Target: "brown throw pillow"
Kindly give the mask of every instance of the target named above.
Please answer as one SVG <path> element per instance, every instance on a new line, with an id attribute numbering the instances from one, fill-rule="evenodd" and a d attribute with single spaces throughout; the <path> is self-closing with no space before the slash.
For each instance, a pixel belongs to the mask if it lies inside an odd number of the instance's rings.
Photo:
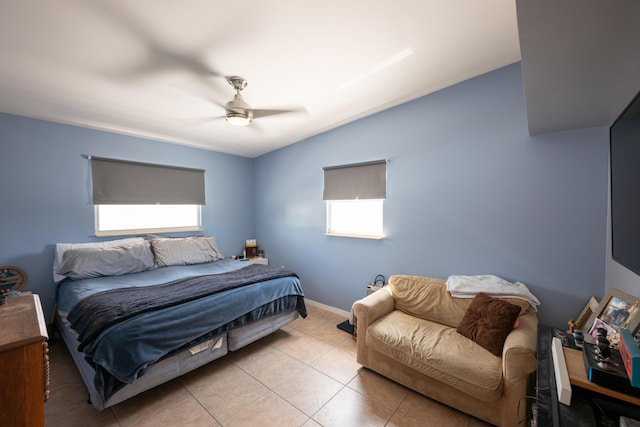
<path id="1" fill-rule="evenodd" d="M 457 328 L 457 332 L 470 339 L 497 356 L 501 356 L 504 343 L 508 335 L 513 329 L 515 320 L 519 317 L 520 307 L 503 300 L 497 298 L 493 298 L 484 293 L 478 293 L 469 306 L 463 318 Z"/>

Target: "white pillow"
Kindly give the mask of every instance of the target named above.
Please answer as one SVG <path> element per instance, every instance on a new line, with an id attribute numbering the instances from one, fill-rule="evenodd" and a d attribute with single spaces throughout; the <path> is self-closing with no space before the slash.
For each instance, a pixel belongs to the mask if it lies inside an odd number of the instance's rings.
<path id="1" fill-rule="evenodd" d="M 140 243 L 135 243 L 109 248 L 93 248 L 71 249 L 66 251 L 57 273 L 73 279 L 78 279 L 129 274 L 148 270 L 154 267 L 154 257 L 150 247 L 150 242 L 145 241 Z"/>
<path id="2" fill-rule="evenodd" d="M 57 270 L 62 262 L 63 256 L 66 251 L 72 249 L 95 248 L 108 248 L 132 243 L 141 242 L 145 240 L 143 237 L 134 237 L 132 238 L 127 238 L 115 240 L 99 242 L 77 243 L 57 243 L 56 246 L 53 263 L 53 279 L 56 284 L 67 277 L 57 274 Z"/>
<path id="3" fill-rule="evenodd" d="M 152 248 L 154 254 L 156 266 L 161 267 L 165 266 L 197 264 L 216 261 L 224 258 L 217 246 L 215 237 L 199 236 L 191 236 L 182 238 L 161 238 L 155 237 L 151 238 Z"/>

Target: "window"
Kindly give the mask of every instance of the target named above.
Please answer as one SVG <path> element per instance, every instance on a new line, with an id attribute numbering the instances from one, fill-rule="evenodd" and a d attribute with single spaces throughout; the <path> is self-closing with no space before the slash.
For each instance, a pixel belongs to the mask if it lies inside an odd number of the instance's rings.
<path id="1" fill-rule="evenodd" d="M 327 201 L 327 234 L 344 236 L 368 238 L 383 238 L 383 199 L 366 199 L 364 200 L 333 200 Z"/>
<path id="2" fill-rule="evenodd" d="M 95 231 L 98 236 L 135 234 L 159 232 L 201 231 L 201 206 L 205 204 L 204 170 L 100 158 L 95 157 L 90 159 L 93 184 L 93 202 L 95 206 Z"/>
<path id="3" fill-rule="evenodd" d="M 328 167 L 324 167 L 324 189 L 323 198 L 326 202 L 327 210 L 326 215 L 327 221 L 326 234 L 333 235 L 379 239 L 383 238 L 383 203 L 386 196 L 386 160 L 379 160 L 370 162 Z"/>
<path id="4" fill-rule="evenodd" d="M 97 236 L 108 236 L 168 232 L 193 231 L 201 231 L 201 205 L 95 205 L 95 231 Z"/>

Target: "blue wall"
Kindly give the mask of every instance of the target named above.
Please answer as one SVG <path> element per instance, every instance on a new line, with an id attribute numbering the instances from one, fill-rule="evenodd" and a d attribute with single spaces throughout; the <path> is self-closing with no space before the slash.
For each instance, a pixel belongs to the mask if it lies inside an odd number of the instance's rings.
<path id="1" fill-rule="evenodd" d="M 52 312 L 54 293 L 52 266 L 55 242 L 86 242 L 99 240 L 94 236 L 94 213 L 91 197 L 88 155 L 205 169 L 206 203 L 202 211 L 203 233 L 217 237 L 218 245 L 225 255 L 240 253 L 246 239 L 254 237 L 253 160 L 189 147 L 114 134 L 4 114 L 0 114 L 0 266 L 15 266 L 24 270 L 28 277 L 24 289 L 39 293 L 47 319 Z"/>
<path id="2" fill-rule="evenodd" d="M 596 128 L 532 137 L 528 135 L 520 64 L 517 63 L 273 152 L 255 160 L 256 237 L 273 264 L 285 264 L 300 273 L 307 298 L 346 310 L 366 293 L 366 285 L 378 274 L 414 274 L 445 278 L 452 274 L 495 274 L 512 281 L 523 281 L 542 302 L 539 312 L 541 322 L 565 328 L 567 320 L 578 315 L 591 295 L 599 297 L 604 293 L 608 170 L 608 128 Z M 323 166 L 379 159 L 389 159 L 384 219 L 386 238 L 380 241 L 325 236 L 325 205 L 322 200 Z"/>

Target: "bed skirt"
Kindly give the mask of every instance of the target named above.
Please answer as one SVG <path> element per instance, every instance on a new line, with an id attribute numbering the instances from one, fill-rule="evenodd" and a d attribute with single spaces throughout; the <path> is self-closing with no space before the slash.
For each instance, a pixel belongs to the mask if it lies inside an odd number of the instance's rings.
<path id="1" fill-rule="evenodd" d="M 97 390 L 94 384 L 95 371 L 86 361 L 83 353 L 76 350 L 79 344 L 76 333 L 70 326 L 65 313 L 58 311 L 55 317 L 55 321 L 57 329 L 72 357 L 88 390 L 91 403 L 96 409 L 101 410 L 122 402 L 134 396 L 180 376 L 223 356 L 229 351 L 235 351 L 277 330 L 300 317 L 297 311 L 291 311 L 273 315 L 221 334 L 161 360 L 149 368 L 147 372 L 132 383 L 126 385 L 118 390 L 105 401 Z"/>

